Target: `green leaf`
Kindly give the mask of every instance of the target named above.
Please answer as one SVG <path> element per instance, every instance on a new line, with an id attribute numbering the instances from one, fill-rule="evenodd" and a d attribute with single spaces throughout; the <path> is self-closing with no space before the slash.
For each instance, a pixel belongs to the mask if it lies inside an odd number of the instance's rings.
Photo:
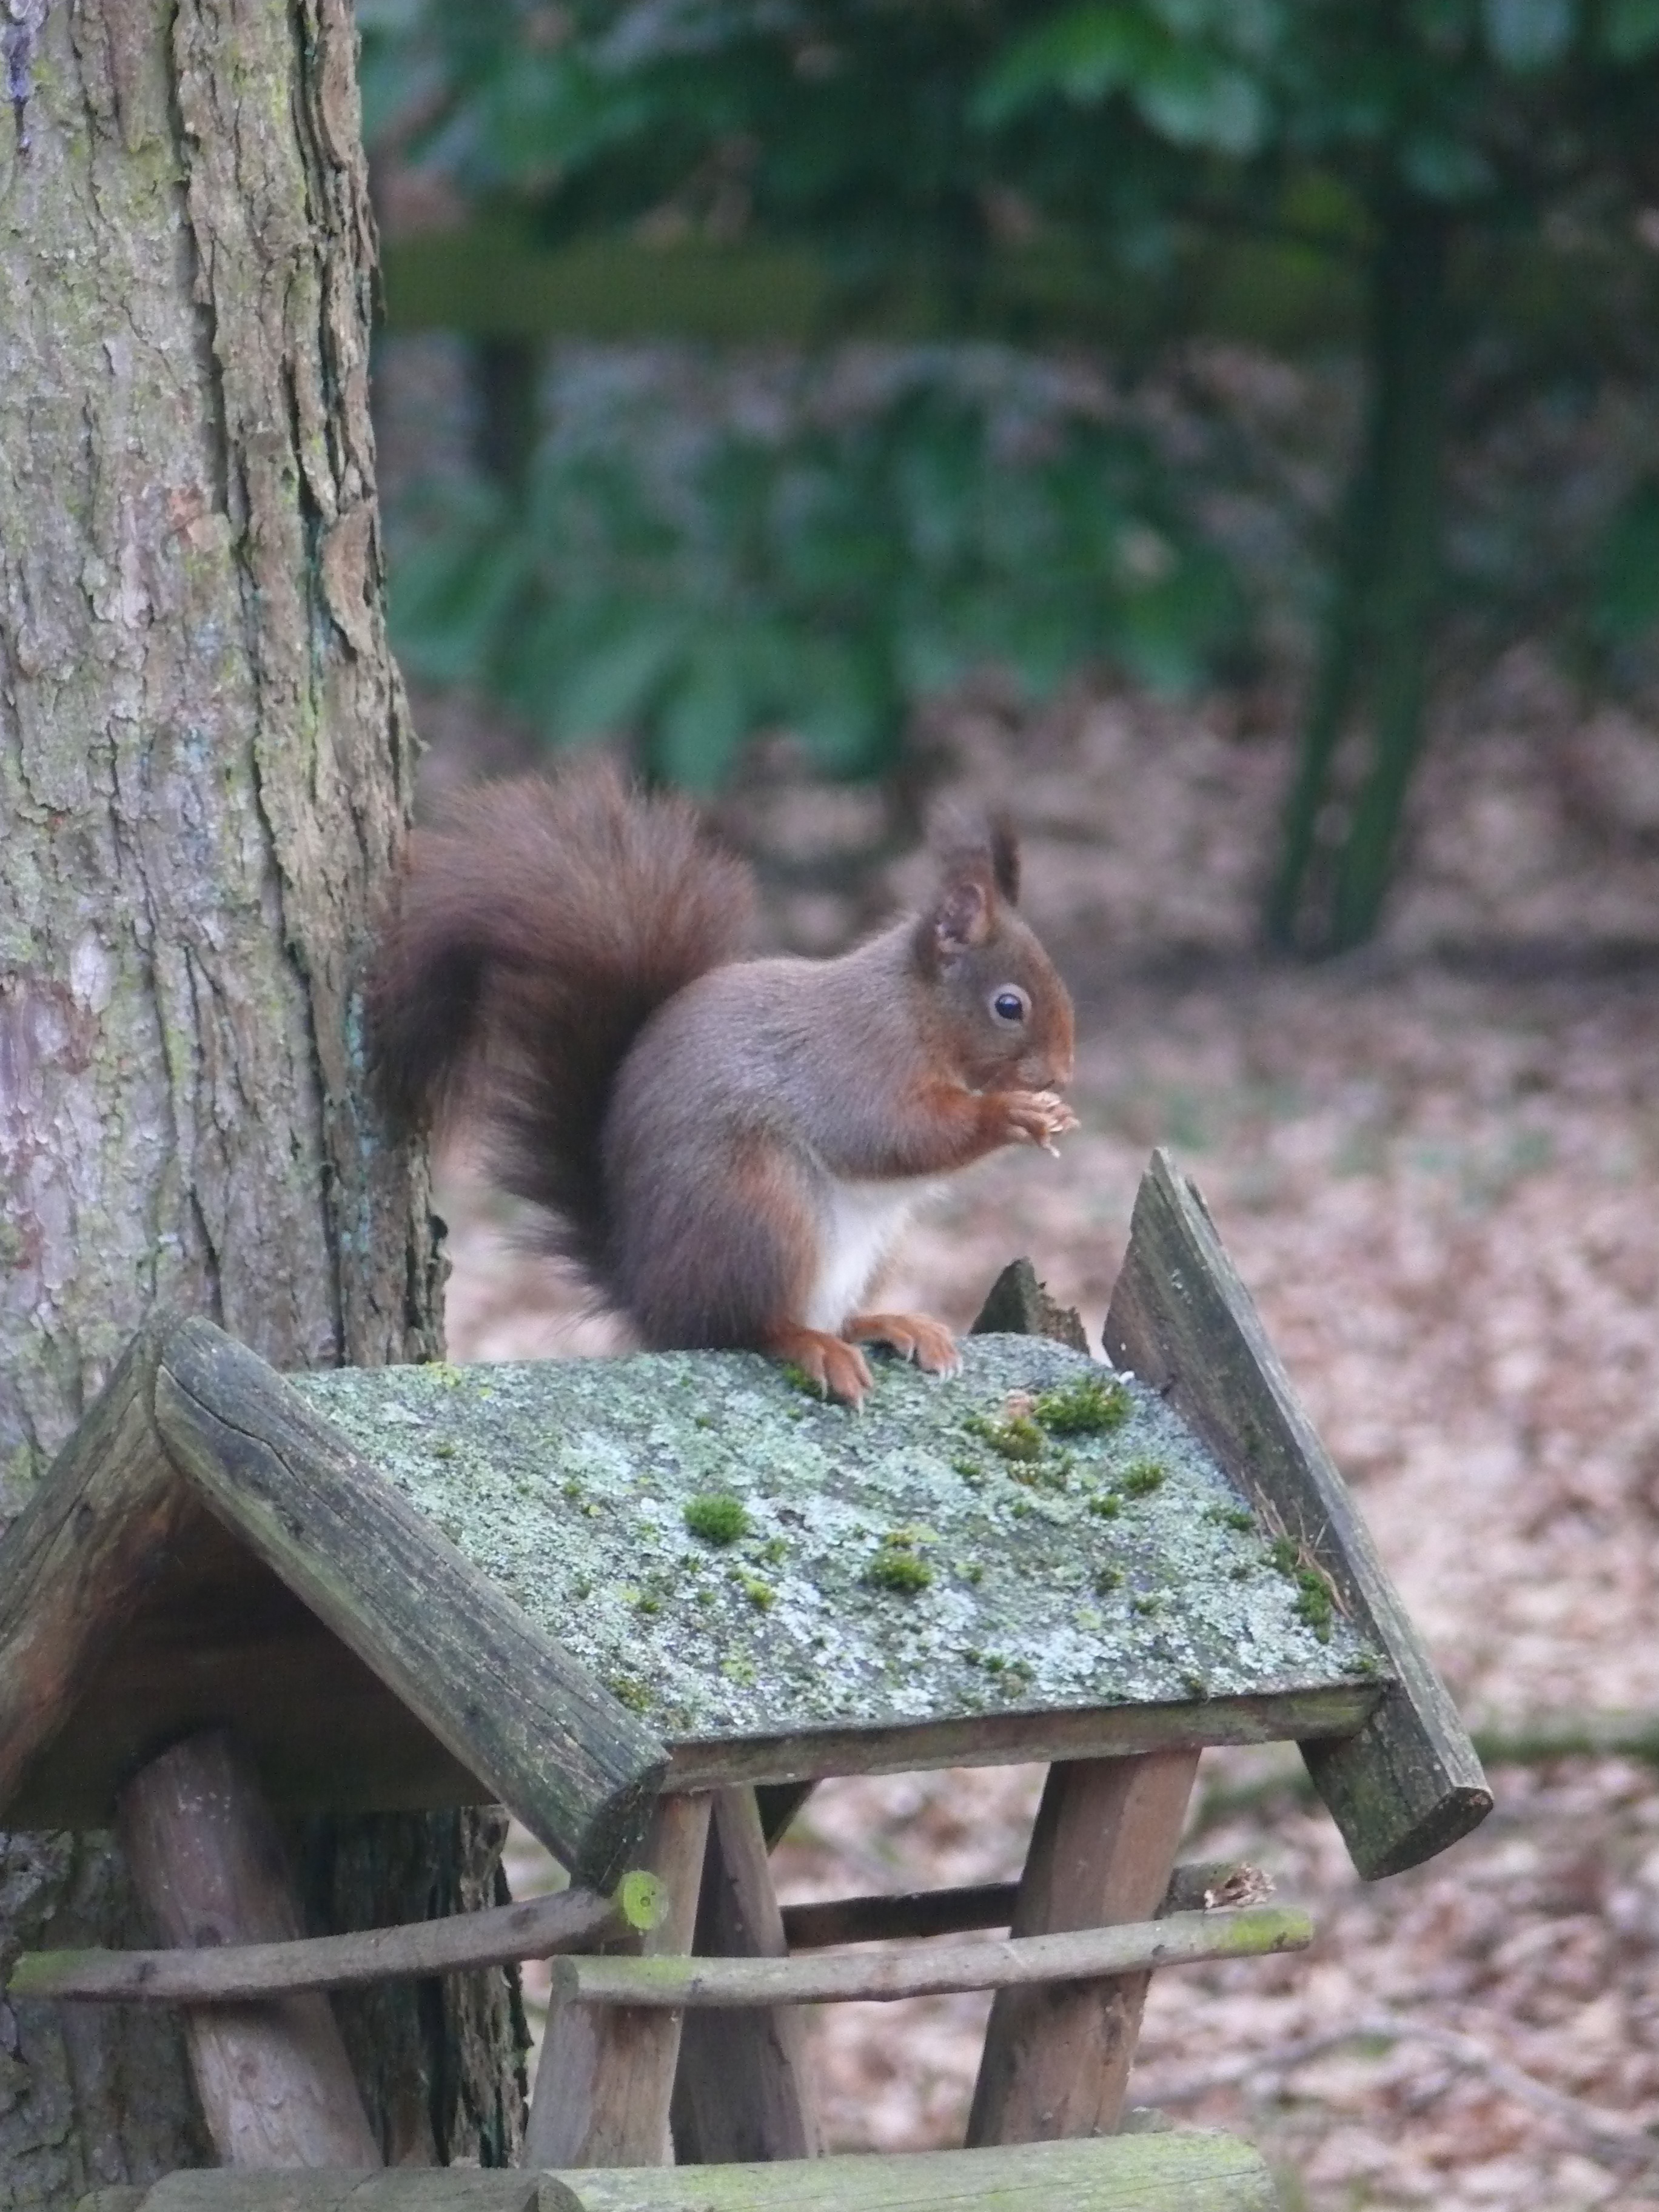
<path id="1" fill-rule="evenodd" d="M 704 638 L 686 659 L 683 680 L 668 690 L 653 730 L 649 747 L 653 765 L 665 779 L 691 791 L 708 792 L 718 787 L 743 744 L 761 724 L 748 684 L 742 637 L 726 632 Z"/>
<path id="2" fill-rule="evenodd" d="M 1601 42 L 1605 52 L 1617 63 L 1628 64 L 1645 58 L 1659 46 L 1659 0 L 1605 0 L 1601 20 Z"/>
<path id="3" fill-rule="evenodd" d="M 1136 83 L 1133 94 L 1136 107 L 1151 127 L 1176 145 L 1209 148 L 1237 157 L 1252 154 L 1262 144 L 1268 120 L 1268 106 L 1260 84 L 1246 73 L 1195 50 L 1177 48 L 1145 72 Z"/>
<path id="4" fill-rule="evenodd" d="M 1427 198 L 1456 204 L 1480 197 L 1491 190 L 1495 183 L 1494 173 L 1483 155 L 1475 149 L 1448 136 L 1425 131 L 1407 137 L 1400 153 L 1400 169 L 1407 182 Z"/>
<path id="5" fill-rule="evenodd" d="M 1068 10 L 1016 41 L 984 80 L 971 105 L 972 118 L 984 128 L 999 128 L 1057 91 L 1079 106 L 1093 106 L 1142 75 L 1149 58 L 1165 43 L 1164 36 L 1135 9 L 1126 5 L 1088 4 Z"/>
<path id="6" fill-rule="evenodd" d="M 786 711 L 818 767 L 830 775 L 846 777 L 871 775 L 890 764 L 898 750 L 902 730 L 902 706 L 895 689 L 893 673 L 878 643 L 799 637 L 792 640 L 793 697 Z"/>
<path id="7" fill-rule="evenodd" d="M 465 532 L 434 538 L 410 550 L 396 564 L 390 599 L 390 624 L 394 647 L 407 667 L 433 683 L 472 683 L 487 680 L 498 638 L 509 610 L 522 594 L 530 571 L 530 549 L 518 534 L 507 530 L 483 544 Z"/>
<path id="8" fill-rule="evenodd" d="M 1576 0 L 1482 0 L 1486 42 L 1499 64 L 1516 74 L 1537 73 L 1561 60 L 1572 45 L 1577 22 Z"/>
<path id="9" fill-rule="evenodd" d="M 1593 624 L 1601 636 L 1614 646 L 1635 643 L 1659 625 L 1659 483 L 1650 483 L 1640 488 L 1615 515 L 1601 548 L 1593 611 Z"/>
<path id="10" fill-rule="evenodd" d="M 693 619 L 690 610 L 645 607 L 628 611 L 603 628 L 586 653 L 573 646 L 549 704 L 546 720 L 559 737 L 572 739 L 628 728 L 645 714 L 686 646 Z"/>

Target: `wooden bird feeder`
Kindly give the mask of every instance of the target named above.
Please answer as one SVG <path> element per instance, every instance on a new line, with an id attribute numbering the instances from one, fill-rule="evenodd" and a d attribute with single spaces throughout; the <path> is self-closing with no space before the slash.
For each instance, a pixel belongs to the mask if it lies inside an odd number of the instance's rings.
<path id="1" fill-rule="evenodd" d="M 351 1370 L 285 1377 L 201 1321 L 147 1328 L 0 1547 L 0 1817 L 12 1828 L 117 1825 L 167 1950 L 23 1955 L 9 1977 L 15 2005 L 89 1999 L 179 2004 L 222 2171 L 176 2174 L 149 2191 L 144 2211 L 257 2212 L 349 2202 L 364 2212 L 561 2212 L 566 2208 L 1001 2205 L 1268 2207 L 1272 2184 L 1246 2146 L 1198 2132 L 1115 2136 L 1151 1970 L 1307 1942 L 1305 1916 L 1259 1902 L 1245 1874 L 1175 1865 L 1176 1845 L 1204 1746 L 1294 1740 L 1364 1876 L 1411 1867 L 1468 1832 L 1492 1803 L 1474 1753 L 1189 1183 L 1161 1153 L 1142 1183 L 1099 1366 L 1021 1262 L 998 1283 L 958 1377 L 941 1382 L 888 1364 L 863 1414 L 823 1403 L 750 1355 L 647 1355 L 607 1362 Z M 323 1992 L 349 1983 L 558 1954 L 522 2175 L 384 2174 Z M 809 1789 L 825 1777 L 1040 1759 L 1051 1767 L 1018 1882 L 781 1910 L 767 1853 Z M 434 1808 L 492 1801 L 506 1805 L 571 1872 L 561 1895 L 410 1929 L 307 1941 L 279 1863 L 276 1812 Z M 820 2159 L 799 2006 L 970 1988 L 995 1991 L 965 2151 L 917 2160 Z"/>

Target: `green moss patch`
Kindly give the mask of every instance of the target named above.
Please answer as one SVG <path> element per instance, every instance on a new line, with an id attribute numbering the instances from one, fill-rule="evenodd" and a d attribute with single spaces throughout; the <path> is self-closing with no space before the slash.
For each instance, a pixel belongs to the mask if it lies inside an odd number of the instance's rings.
<path id="1" fill-rule="evenodd" d="M 712 1547 L 729 1547 L 750 1532 L 748 1511 L 740 1498 L 727 1493 L 705 1493 L 687 1499 L 682 1510 L 683 1524 L 690 1534 Z"/>
<path id="2" fill-rule="evenodd" d="M 1034 1403 L 1034 1418 L 1049 1435 L 1076 1436 L 1109 1433 L 1121 1427 L 1133 1415 L 1133 1401 L 1128 1389 L 1118 1376 L 1091 1373 L 1038 1394 Z"/>
<path id="3" fill-rule="evenodd" d="M 917 1548 L 919 1540 L 913 1530 L 902 1529 L 887 1533 L 865 1571 L 864 1581 L 873 1588 L 911 1595 L 929 1587 L 933 1579 L 932 1569 Z"/>
<path id="4" fill-rule="evenodd" d="M 969 1435 L 982 1442 L 1006 1460 L 1022 1464 L 1034 1463 L 1042 1456 L 1048 1443 L 1042 1430 L 1030 1414 L 1023 1412 L 1006 1413 L 994 1419 L 976 1412 L 969 1415 L 963 1425 Z"/>

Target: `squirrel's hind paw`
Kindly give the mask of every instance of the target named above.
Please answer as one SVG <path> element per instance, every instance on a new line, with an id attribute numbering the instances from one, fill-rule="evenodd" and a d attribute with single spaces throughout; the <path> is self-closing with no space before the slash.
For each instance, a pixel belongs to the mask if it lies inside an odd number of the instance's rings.
<path id="1" fill-rule="evenodd" d="M 768 1334 L 762 1348 L 772 1357 L 796 1368 L 823 1394 L 858 1409 L 873 1386 L 869 1366 L 857 1346 L 830 1333 L 787 1323 Z"/>
<path id="2" fill-rule="evenodd" d="M 855 1314 L 847 1324 L 847 1334 L 852 1339 L 884 1343 L 927 1372 L 945 1376 L 960 1373 L 963 1362 L 954 1338 L 943 1325 L 926 1316 L 896 1313 Z"/>

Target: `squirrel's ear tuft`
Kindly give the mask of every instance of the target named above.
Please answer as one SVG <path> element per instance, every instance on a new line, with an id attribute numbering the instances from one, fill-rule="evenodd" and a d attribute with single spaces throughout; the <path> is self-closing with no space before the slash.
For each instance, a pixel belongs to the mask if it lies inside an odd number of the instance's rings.
<path id="1" fill-rule="evenodd" d="M 1009 906 L 1018 904 L 1020 884 L 1020 860 L 1018 839 L 1011 816 L 1001 807 L 990 811 L 968 811 L 947 805 L 932 819 L 929 843 L 946 884 L 969 874 L 980 876 Z"/>
<path id="2" fill-rule="evenodd" d="M 989 817 L 987 826 L 987 839 L 994 882 L 1004 900 L 1011 906 L 1018 904 L 1020 884 L 1020 856 L 1018 839 L 1011 817 L 1000 809 Z"/>
<path id="3" fill-rule="evenodd" d="M 931 842 L 940 867 L 940 885 L 934 902 L 920 925 L 925 955 L 936 963 L 987 943 L 994 932 L 999 903 L 1015 904 L 1019 889 L 1018 842 L 1008 817 L 999 813 L 965 817 L 947 813 L 935 822 Z"/>

